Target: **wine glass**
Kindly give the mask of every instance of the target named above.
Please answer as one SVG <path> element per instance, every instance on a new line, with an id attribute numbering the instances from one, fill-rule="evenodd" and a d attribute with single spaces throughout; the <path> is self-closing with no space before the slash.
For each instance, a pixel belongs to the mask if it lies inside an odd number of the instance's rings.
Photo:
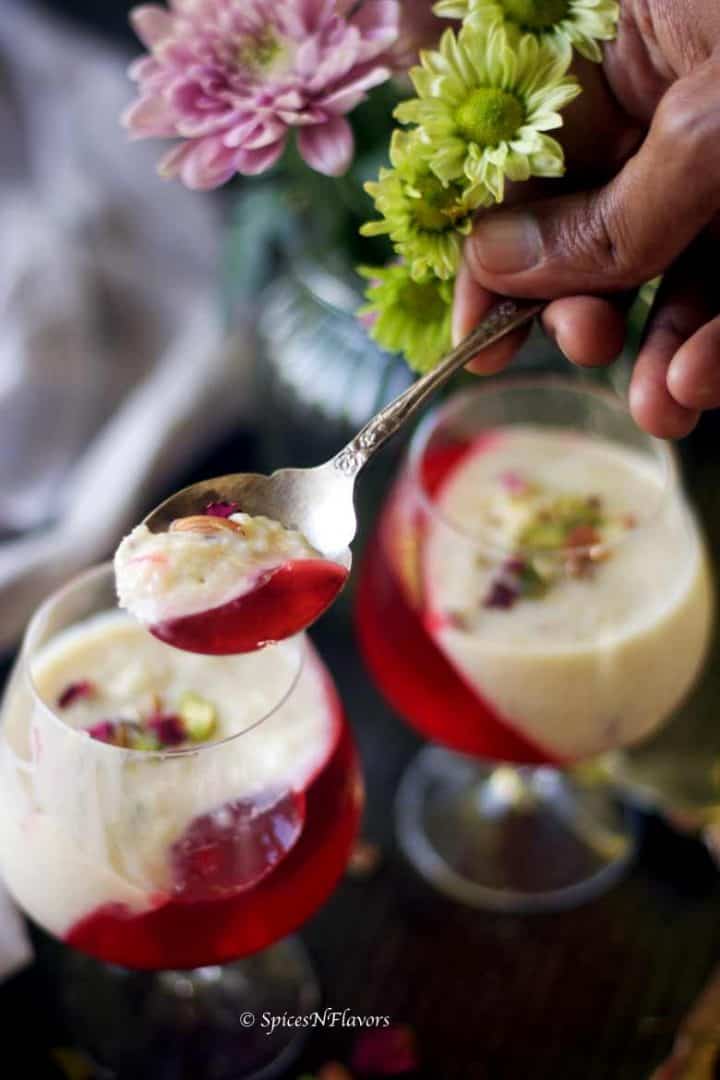
<path id="1" fill-rule="evenodd" d="M 421 423 L 367 550 L 357 591 L 356 620 L 360 645 L 371 674 L 390 703 L 423 735 L 443 745 L 424 748 L 403 778 L 396 805 L 400 845 L 414 866 L 442 891 L 473 906 L 519 912 L 558 908 L 579 903 L 613 883 L 631 857 L 635 845 L 627 816 L 585 763 L 608 750 L 637 743 L 666 721 L 688 693 L 702 664 L 712 625 L 711 585 L 703 543 L 681 487 L 673 450 L 637 429 L 621 399 L 584 383 L 555 378 L 501 379 L 455 395 Z"/>
<path id="2" fill-rule="evenodd" d="M 17 902 L 43 929 L 80 952 L 67 954 L 61 996 L 71 1024 L 86 1047 L 133 1076 L 264 1077 L 287 1065 L 303 1035 L 303 1028 L 279 1025 L 270 1035 L 264 1016 L 305 1015 L 318 1004 L 317 984 L 303 947 L 289 935 L 322 905 L 344 871 L 357 831 L 362 805 L 362 784 L 355 748 L 331 677 L 307 638 L 299 637 L 241 657 L 195 657 L 157 641 L 116 606 L 112 566 L 102 566 L 82 575 L 49 598 L 33 617 L 4 698 L 0 739 L 0 873 Z M 203 742 L 149 749 L 103 741 L 106 731 L 136 731 L 135 720 L 148 706 L 168 729 L 179 696 L 189 694 L 200 722 L 212 702 L 220 721 L 216 735 Z"/>

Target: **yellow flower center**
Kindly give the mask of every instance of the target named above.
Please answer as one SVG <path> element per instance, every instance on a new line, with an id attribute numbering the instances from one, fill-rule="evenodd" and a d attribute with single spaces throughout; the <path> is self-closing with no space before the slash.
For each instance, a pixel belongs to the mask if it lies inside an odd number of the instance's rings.
<path id="1" fill-rule="evenodd" d="M 430 232 L 441 232 L 454 228 L 454 223 L 459 215 L 457 211 L 457 193 L 454 186 L 446 187 L 434 176 L 428 175 L 414 181 L 413 188 L 419 193 L 420 197 L 413 200 L 412 204 L 414 217 L 420 228 Z"/>
<path id="2" fill-rule="evenodd" d="M 237 58 L 240 65 L 253 72 L 266 72 L 279 57 L 283 51 L 283 46 L 271 28 L 266 27 L 257 35 L 243 40 L 237 51 Z"/>
<path id="3" fill-rule="evenodd" d="M 493 147 L 512 138 L 524 122 L 524 110 L 519 100 L 513 94 L 497 88 L 484 87 L 474 90 L 456 112 L 456 124 L 461 134 L 467 139 L 483 147 Z"/>
<path id="4" fill-rule="evenodd" d="M 408 314 L 422 319 L 425 323 L 438 322 L 442 320 L 446 313 L 447 306 L 435 282 L 417 282 L 409 280 L 400 287 L 398 300 L 402 310 Z"/>
<path id="5" fill-rule="evenodd" d="M 550 30 L 567 16 L 570 10 L 571 0 L 502 0 L 502 5 L 508 18 L 525 29 L 533 31 Z"/>

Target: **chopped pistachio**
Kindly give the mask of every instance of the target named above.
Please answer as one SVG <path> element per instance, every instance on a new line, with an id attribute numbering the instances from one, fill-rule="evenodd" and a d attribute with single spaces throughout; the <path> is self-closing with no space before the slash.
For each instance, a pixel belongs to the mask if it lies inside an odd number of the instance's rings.
<path id="1" fill-rule="evenodd" d="M 536 599 L 544 595 L 549 587 L 549 581 L 539 573 L 533 561 L 525 563 L 520 574 L 521 592 L 522 596 L 527 598 Z"/>
<path id="2" fill-rule="evenodd" d="M 189 738 L 195 742 L 204 742 L 214 734 L 217 724 L 217 710 L 213 704 L 196 693 L 189 691 L 182 695 L 179 705 L 179 714 Z"/>
<path id="3" fill-rule="evenodd" d="M 551 504 L 551 513 L 563 522 L 568 530 L 578 526 L 599 526 L 603 521 L 602 505 L 598 497 L 587 497 L 572 495 L 560 495 Z"/>
<path id="4" fill-rule="evenodd" d="M 520 543 L 524 547 L 542 550 L 556 550 L 564 545 L 567 530 L 561 522 L 550 520 L 544 521 L 537 518 L 529 523 L 522 532 L 520 538 Z"/>
<path id="5" fill-rule="evenodd" d="M 544 555 L 540 554 L 534 556 L 530 561 L 533 570 L 535 574 L 542 582 L 546 588 L 555 582 L 559 575 L 561 568 L 556 555 L 548 553 Z"/>
<path id="6" fill-rule="evenodd" d="M 133 750 L 152 751 L 156 751 L 161 749 L 160 743 L 155 735 L 151 732 L 147 732 L 143 731 L 136 734 L 134 737 L 131 745 Z"/>

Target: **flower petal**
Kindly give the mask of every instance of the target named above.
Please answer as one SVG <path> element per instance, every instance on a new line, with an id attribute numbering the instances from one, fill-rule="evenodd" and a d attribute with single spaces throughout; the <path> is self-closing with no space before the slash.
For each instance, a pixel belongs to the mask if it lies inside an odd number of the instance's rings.
<path id="1" fill-rule="evenodd" d="M 122 115 L 121 120 L 122 125 L 127 128 L 132 139 L 141 139 L 151 137 L 170 137 L 177 134 L 175 123 L 175 112 L 161 96 L 153 95 L 141 98 L 129 106 Z"/>
<path id="2" fill-rule="evenodd" d="M 365 99 L 367 90 L 386 81 L 390 76 L 391 72 L 388 68 L 376 67 L 368 71 L 358 73 L 355 78 L 343 85 L 326 96 L 318 98 L 317 103 L 319 107 L 335 114 L 344 114 L 355 108 L 359 103 Z"/>
<path id="3" fill-rule="evenodd" d="M 341 117 L 361 102 L 369 89 L 391 77 L 388 49 L 395 42 L 400 8 L 397 0 L 279 0 L 272 5 L 265 0 L 166 0 L 167 8 L 148 2 L 135 10 L 132 22 L 151 54 L 133 64 L 132 77 L 139 83 L 139 99 L 124 118 L 135 137 L 176 135 L 189 140 L 187 148 L 177 147 L 162 161 L 162 174 L 178 176 L 191 187 L 217 187 L 236 169 L 253 174 L 262 171 L 280 157 L 289 126 L 309 129 L 299 138 L 303 155 L 319 170 L 337 176 L 349 166 L 353 148 L 352 133 Z M 262 44 L 262 33 L 269 34 L 270 53 L 253 51 Z"/>
<path id="4" fill-rule="evenodd" d="M 133 29 L 144 45 L 151 48 L 160 41 L 172 35 L 174 26 L 174 18 L 167 10 L 157 5 L 143 5 L 131 10 L 130 19 Z"/>
<path id="5" fill-rule="evenodd" d="M 247 136 L 240 145 L 247 150 L 257 150 L 276 145 L 284 140 L 287 132 L 287 127 L 281 120 L 272 117 L 260 122 L 256 130 Z"/>
<path id="6" fill-rule="evenodd" d="M 186 186 L 193 190 L 211 190 L 221 186 L 229 180 L 237 170 L 235 162 L 238 152 L 231 148 L 227 148 L 219 137 L 208 137 L 181 144 L 163 158 L 159 167 L 159 174 L 166 179 L 179 177 Z"/>
<path id="7" fill-rule="evenodd" d="M 371 41 L 378 45 L 378 50 L 386 48 L 394 43 L 399 30 L 400 20 L 400 9 L 396 0 L 365 0 L 365 3 L 360 5 L 351 19 L 352 24 L 361 31 L 366 41 Z"/>
<path id="8" fill-rule="evenodd" d="M 243 149 L 235 152 L 235 168 L 237 172 L 247 176 L 257 175 L 266 171 L 274 165 L 280 158 L 285 147 L 286 139 L 284 135 L 278 142 L 259 149 Z"/>
<path id="9" fill-rule="evenodd" d="M 306 163 L 319 172 L 331 176 L 339 176 L 344 174 L 351 164 L 354 148 L 354 140 L 351 127 L 344 117 L 334 117 L 325 123 L 302 128 L 298 135 L 299 150 Z"/>

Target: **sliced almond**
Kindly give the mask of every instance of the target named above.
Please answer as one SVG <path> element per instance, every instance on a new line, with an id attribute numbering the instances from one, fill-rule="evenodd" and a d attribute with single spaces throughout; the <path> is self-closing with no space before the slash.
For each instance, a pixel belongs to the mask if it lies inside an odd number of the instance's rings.
<path id="1" fill-rule="evenodd" d="M 194 515 L 174 520 L 169 527 L 169 532 L 189 532 L 204 535 L 215 535 L 223 533 L 232 532 L 244 535 L 244 530 L 242 526 L 225 518 L 205 515 Z"/>
<path id="2" fill-rule="evenodd" d="M 596 563 L 606 561 L 609 557 L 610 553 L 606 545 L 599 543 L 590 547 L 588 554 L 592 562 Z"/>

